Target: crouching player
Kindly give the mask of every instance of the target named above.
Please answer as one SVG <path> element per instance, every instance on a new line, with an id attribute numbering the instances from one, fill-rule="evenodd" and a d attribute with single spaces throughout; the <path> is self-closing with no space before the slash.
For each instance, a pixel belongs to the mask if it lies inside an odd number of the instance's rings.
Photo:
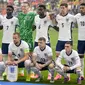
<path id="1" fill-rule="evenodd" d="M 20 34 L 18 33 L 14 33 L 13 36 L 13 41 L 14 42 L 10 43 L 8 53 L 8 59 L 7 64 L 10 65 L 18 65 L 18 67 L 21 68 L 21 70 L 19 69 L 20 71 L 19 72 L 20 74 L 24 74 L 24 70 L 22 70 L 22 68 L 24 69 L 24 62 L 27 58 L 28 60 L 29 54 L 28 56 L 29 52 L 29 48 L 28 44 L 24 41 L 20 39 Z"/>
<path id="2" fill-rule="evenodd" d="M 49 46 L 46 45 L 46 39 L 44 37 L 40 37 L 38 40 L 38 46 L 37 46 L 34 48 L 34 52 L 32 58 L 32 60 L 26 60 L 25 62 L 25 66 L 28 71 L 28 75 L 29 74 L 31 69 L 33 71 L 38 75 L 39 75 L 37 80 L 35 81 L 38 82 L 42 79 L 42 77 L 41 72 L 39 71 L 45 70 L 49 70 L 52 76 L 50 82 L 50 83 L 54 83 L 54 64 L 52 60 L 52 55 L 53 57 L 52 50 Z"/>
<path id="3" fill-rule="evenodd" d="M 64 82 L 70 81 L 69 80 L 69 79 L 67 75 L 67 73 L 76 73 L 78 75 L 77 82 L 79 84 L 81 84 L 81 67 L 80 69 L 81 66 L 80 59 L 78 55 L 77 51 L 73 50 L 72 47 L 71 43 L 70 42 L 66 42 L 65 45 L 65 49 L 61 51 L 59 56 L 56 61 L 56 71 L 63 76 L 64 76 Z M 63 57 L 67 63 L 66 64 L 62 64 L 61 61 Z"/>
<path id="4" fill-rule="evenodd" d="M 0 50 L 0 80 L 3 80 L 3 76 L 2 75 L 5 70 L 5 65 L 2 58 L 1 48 Z"/>

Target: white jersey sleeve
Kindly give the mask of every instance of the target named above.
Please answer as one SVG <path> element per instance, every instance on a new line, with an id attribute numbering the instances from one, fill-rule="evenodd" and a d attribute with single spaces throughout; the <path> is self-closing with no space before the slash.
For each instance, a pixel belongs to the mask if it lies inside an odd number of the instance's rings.
<path id="1" fill-rule="evenodd" d="M 63 49 L 60 53 L 60 54 L 56 61 L 56 65 L 60 67 L 62 70 L 64 66 L 61 62 L 61 61 L 63 57 Z"/>
<path id="2" fill-rule="evenodd" d="M 74 51 L 74 56 L 73 56 L 75 64 L 69 68 L 72 70 L 76 68 L 81 66 L 81 64 L 79 56 L 77 52 L 78 51 Z"/>
<path id="3" fill-rule="evenodd" d="M 10 43 L 8 47 L 8 53 L 12 53 L 12 44 L 14 43 Z"/>
<path id="4" fill-rule="evenodd" d="M 37 53 L 37 47 L 35 47 L 33 52 L 36 53 Z"/>
<path id="5" fill-rule="evenodd" d="M 2 54 L 1 49 L 0 47 L 0 54 Z"/>
<path id="6" fill-rule="evenodd" d="M 28 53 L 29 51 L 29 46 L 24 40 L 23 42 L 24 44 L 23 45 L 24 53 Z"/>
<path id="7" fill-rule="evenodd" d="M 18 27 L 19 25 L 19 21 L 17 17 L 16 19 L 16 33 L 18 29 L 17 25 Z"/>
<path id="8" fill-rule="evenodd" d="M 0 15 L 0 25 L 2 22 L 2 15 Z"/>
<path id="9" fill-rule="evenodd" d="M 53 55 L 52 50 L 48 45 L 48 55 L 47 53 L 48 57 L 52 57 Z"/>

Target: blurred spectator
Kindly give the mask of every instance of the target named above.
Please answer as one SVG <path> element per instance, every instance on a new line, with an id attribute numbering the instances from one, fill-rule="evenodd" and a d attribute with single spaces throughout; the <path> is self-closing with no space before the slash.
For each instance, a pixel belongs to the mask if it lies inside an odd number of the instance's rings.
<path id="1" fill-rule="evenodd" d="M 80 12 L 80 4 L 84 2 L 84 0 L 79 0 L 79 3 L 76 8 L 76 14 Z"/>
<path id="2" fill-rule="evenodd" d="M 68 7 L 69 13 L 75 15 L 76 13 L 76 5 L 74 5 L 73 0 L 69 0 L 68 3 Z"/>

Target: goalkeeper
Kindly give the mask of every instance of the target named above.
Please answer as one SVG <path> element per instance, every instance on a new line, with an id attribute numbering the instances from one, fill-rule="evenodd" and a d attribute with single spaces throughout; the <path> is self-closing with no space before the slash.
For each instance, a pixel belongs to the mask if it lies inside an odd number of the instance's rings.
<path id="1" fill-rule="evenodd" d="M 33 38 L 32 34 L 33 34 L 32 28 L 34 23 L 34 19 L 36 15 L 35 13 L 30 11 L 31 9 L 29 8 L 31 8 L 29 3 L 25 2 L 23 2 L 21 6 L 22 12 L 19 13 L 18 16 L 20 26 L 19 29 L 21 39 L 27 42 L 29 46 L 30 52 L 30 57 L 32 55 L 33 47 Z M 31 76 L 34 78 L 35 77 L 34 74 L 33 72 Z M 26 79 L 27 82 L 29 79 Z"/>
<path id="2" fill-rule="evenodd" d="M 20 30 L 19 28 L 20 35 L 22 40 L 26 41 L 29 45 L 30 49 L 30 52 L 34 51 L 33 50 L 33 38 L 32 33 L 33 35 L 32 26 L 33 28 L 34 19 L 36 15 L 34 12 L 30 12 L 30 4 L 26 2 L 25 2 L 20 6 L 22 6 L 21 9 L 22 7 L 22 12 L 19 13 L 18 16 L 20 27 L 19 26 Z"/>

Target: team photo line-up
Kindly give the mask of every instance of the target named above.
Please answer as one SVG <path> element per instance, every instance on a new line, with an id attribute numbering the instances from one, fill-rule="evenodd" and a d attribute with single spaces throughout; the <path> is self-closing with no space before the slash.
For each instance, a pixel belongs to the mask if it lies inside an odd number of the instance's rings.
<path id="1" fill-rule="evenodd" d="M 12 74 L 14 73 L 16 68 L 12 66 L 15 66 L 19 68 L 18 70 L 20 71 L 17 73 L 21 75 L 19 76 L 24 76 L 24 69 L 26 69 L 26 81 L 30 81 L 31 73 L 32 71 L 32 74 L 36 74 L 32 77 L 36 78 L 35 82 L 40 82 L 43 78 L 43 76 L 41 72 L 43 70 L 47 70 L 49 71 L 48 76 L 49 81 L 50 79 L 50 83 L 54 83 L 54 80 L 60 79 L 63 77 L 64 77 L 64 81 L 63 83 L 70 81 L 70 73 L 74 73 L 77 74 L 77 84 L 81 84 L 84 79 L 84 62 L 85 42 L 85 3 L 80 4 L 80 11 L 78 14 L 74 15 L 70 14 L 68 11 L 68 5 L 65 3 L 60 4 L 59 12 L 60 13 L 56 15 L 54 12 L 49 12 L 47 13 L 45 5 L 42 4 L 38 5 L 36 13 L 32 11 L 29 3 L 25 2 L 21 4 L 21 9 L 22 11 L 18 13 L 17 17 L 13 16 L 14 7 L 11 5 L 7 5 L 6 10 L 6 15 L 4 16 L 0 15 L 0 30 L 3 30 L 2 41 L 2 46 L 0 50 L 0 80 L 4 80 L 3 79 L 4 76 L 8 76 L 7 78 L 11 80 L 12 78 L 16 80 L 14 81 L 17 81 L 17 77 L 16 72 L 14 76 L 16 75 L 16 79 L 15 77 L 10 78 Z M 50 40 L 48 32 L 49 28 L 54 29 L 59 32 L 58 36 L 58 40 L 56 46 L 56 58 L 57 59 L 53 60 L 53 54 L 52 49 L 50 44 Z M 73 42 L 72 39 L 72 29 L 73 27 L 77 27 L 78 29 L 78 51 L 74 50 L 72 47 Z M 34 29 L 36 33 L 34 45 L 33 44 L 33 33 Z M 61 61 L 64 59 L 67 62 L 63 64 Z M 54 73 L 56 70 L 57 74 L 55 78 L 54 77 Z M 13 67 L 8 67 L 11 66 Z"/>

